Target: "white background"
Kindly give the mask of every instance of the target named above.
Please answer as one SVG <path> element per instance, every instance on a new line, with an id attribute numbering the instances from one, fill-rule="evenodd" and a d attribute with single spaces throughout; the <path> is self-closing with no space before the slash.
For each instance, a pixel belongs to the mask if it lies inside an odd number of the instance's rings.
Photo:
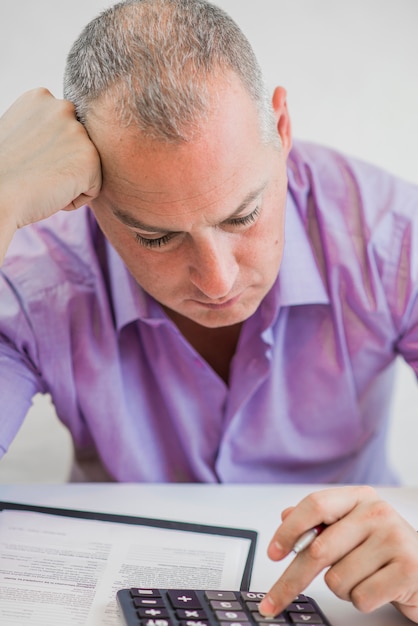
<path id="1" fill-rule="evenodd" d="M 414 0 L 354 0 L 348 1 L 324 0 L 218 0 L 217 4 L 226 9 L 245 31 L 256 51 L 271 89 L 278 83 L 286 87 L 295 136 L 325 144 L 375 163 L 418 184 L 418 2 Z M 67 52 L 84 25 L 110 3 L 99 0 L 0 0 L 0 112 L 4 111 L 21 92 L 37 86 L 46 86 L 59 98 L 62 94 L 62 76 Z M 48 400 L 41 398 L 35 405 L 8 455 L 0 463 L 0 482 L 58 482 L 65 479 L 71 455 L 68 434 L 56 421 Z M 389 445 L 390 454 L 405 484 L 418 484 L 418 457 L 416 450 L 418 440 L 417 395 L 415 377 L 400 364 Z M 0 419 L 8 419 L 1 412 L 0 398 Z"/>

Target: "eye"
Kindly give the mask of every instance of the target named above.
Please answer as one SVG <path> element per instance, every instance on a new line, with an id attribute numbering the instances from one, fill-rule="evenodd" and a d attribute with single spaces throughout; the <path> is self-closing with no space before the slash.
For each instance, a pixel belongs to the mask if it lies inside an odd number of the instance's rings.
<path id="1" fill-rule="evenodd" d="M 247 215 L 242 217 L 232 218 L 225 223 L 232 226 L 244 226 L 249 225 L 255 222 L 260 214 L 260 208 L 258 205 L 251 213 Z"/>
<path id="2" fill-rule="evenodd" d="M 144 247 L 149 248 L 160 248 L 167 244 L 172 238 L 174 234 L 168 234 L 158 238 L 153 239 L 144 237 L 138 234 L 139 233 L 134 233 L 135 238 L 136 242 Z"/>

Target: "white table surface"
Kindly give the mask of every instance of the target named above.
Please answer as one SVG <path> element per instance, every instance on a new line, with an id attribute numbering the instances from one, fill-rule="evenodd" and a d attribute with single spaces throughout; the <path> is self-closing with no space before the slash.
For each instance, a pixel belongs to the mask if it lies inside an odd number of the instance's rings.
<path id="1" fill-rule="evenodd" d="M 257 530 L 259 534 L 251 586 L 251 590 L 264 591 L 268 589 L 286 565 L 270 562 L 266 556 L 266 547 L 280 519 L 280 511 L 285 507 L 296 503 L 305 495 L 318 487 L 304 486 L 228 485 L 162 485 L 126 484 L 66 484 L 62 485 L 0 485 L 0 500 L 59 507 L 136 515 L 252 529 Z M 320 575 L 306 591 L 317 600 L 334 626 L 390 626 L 404 626 L 411 623 L 389 605 L 369 615 L 360 614 L 350 603 L 339 600 L 328 589 Z M 418 487 L 378 489 L 382 496 L 387 500 L 418 529 Z"/>

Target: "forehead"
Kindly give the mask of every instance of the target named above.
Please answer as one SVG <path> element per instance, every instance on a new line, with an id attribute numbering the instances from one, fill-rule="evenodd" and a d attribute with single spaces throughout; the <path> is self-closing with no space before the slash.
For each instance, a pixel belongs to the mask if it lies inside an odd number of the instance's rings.
<path id="1" fill-rule="evenodd" d="M 149 215 L 151 219 L 159 216 L 174 217 L 215 208 L 219 204 L 238 201 L 263 183 L 268 175 L 268 162 L 274 152 L 273 146 L 263 144 L 258 109 L 239 82 L 222 86 L 216 98 L 216 104 L 202 123 L 197 136 L 190 141 L 176 144 L 149 139 L 132 125 L 124 128 L 112 121 L 109 107 L 104 106 L 90 122 L 89 131 L 100 153 L 103 171 L 103 185 L 101 199 L 121 210 Z"/>

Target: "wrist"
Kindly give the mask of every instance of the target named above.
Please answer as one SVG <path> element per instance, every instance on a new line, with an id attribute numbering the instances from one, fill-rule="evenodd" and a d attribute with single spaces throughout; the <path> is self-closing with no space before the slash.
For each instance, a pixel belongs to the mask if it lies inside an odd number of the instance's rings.
<path id="1" fill-rule="evenodd" d="M 2 264 L 8 247 L 17 229 L 16 222 L 12 213 L 10 210 L 10 205 L 2 206 L 4 205 L 0 204 L 0 268 Z"/>

